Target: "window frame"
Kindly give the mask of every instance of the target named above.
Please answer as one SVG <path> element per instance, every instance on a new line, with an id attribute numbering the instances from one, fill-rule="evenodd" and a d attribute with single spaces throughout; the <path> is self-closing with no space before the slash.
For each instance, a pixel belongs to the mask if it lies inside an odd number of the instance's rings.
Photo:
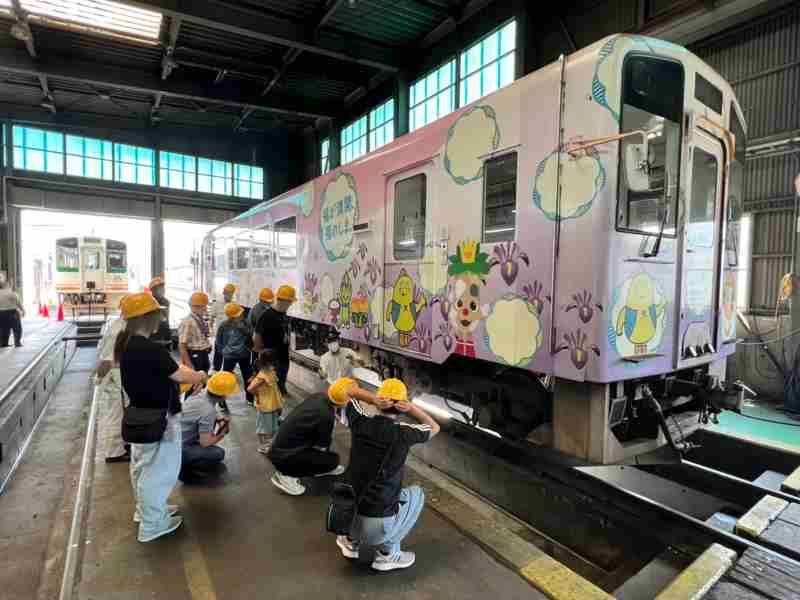
<path id="1" fill-rule="evenodd" d="M 392 142 L 395 138 L 395 119 L 396 113 L 395 98 L 391 97 L 368 112 L 368 133 L 367 154 Z M 373 123 L 373 117 L 377 118 L 377 113 L 382 110 L 385 119 L 379 123 Z M 377 145 L 377 135 L 380 130 L 384 135 L 384 142 Z M 389 130 L 391 133 L 391 138 L 387 139 Z M 386 116 L 391 109 L 391 116 Z"/>
<path id="2" fill-rule="evenodd" d="M 369 112 L 359 116 L 343 128 L 340 133 L 340 151 L 341 157 L 340 164 L 343 165 L 356 161 L 370 152 L 369 145 Z M 363 121 L 363 134 L 351 138 L 350 141 L 345 142 L 345 138 L 348 132 L 352 135 L 352 127 Z M 348 149 L 356 147 L 360 150 L 360 144 L 363 139 L 364 145 L 364 153 L 356 155 L 354 153 L 349 159 L 345 159 Z"/>
<path id="3" fill-rule="evenodd" d="M 652 60 L 676 64 L 681 67 L 683 79 L 681 117 L 678 123 L 679 154 L 678 165 L 675 182 L 676 195 L 673 205 L 674 210 L 673 233 L 668 232 L 666 225 L 661 237 L 667 239 L 677 239 L 679 233 L 680 191 L 680 186 L 683 169 L 682 161 L 686 143 L 684 137 L 686 125 L 685 121 L 686 113 L 686 68 L 680 61 L 662 56 L 656 56 L 639 52 L 632 52 L 624 57 L 621 71 L 620 116 L 618 124 L 618 133 L 622 134 L 622 112 L 624 108 L 624 92 L 628 75 L 627 65 L 630 60 L 637 58 L 645 58 Z M 620 205 L 622 201 L 619 172 L 624 166 L 622 153 L 624 144 L 618 142 L 617 161 L 617 167 L 618 171 L 615 210 L 614 216 L 615 230 L 620 233 L 631 234 L 650 237 L 658 236 L 660 234 L 622 226 L 619 223 Z M 629 210 L 629 206 L 625 206 L 626 214 Z"/>
<path id="4" fill-rule="evenodd" d="M 459 72 L 457 55 L 441 63 L 418 78 L 409 85 L 409 133 L 422 128 L 449 114 L 458 110 L 459 106 L 458 90 Z M 434 98 L 436 99 L 437 109 L 437 116 L 431 120 L 427 120 L 427 106 L 425 110 L 425 123 L 415 127 L 414 116 L 414 110 Z M 438 107 L 439 97 L 447 92 L 448 90 L 452 90 L 452 108 L 447 112 L 442 114 L 438 114 Z M 442 88 L 439 87 L 440 83 L 440 74 L 443 67 L 450 67 L 451 73 L 451 80 L 449 84 Z M 431 95 L 427 95 L 427 79 L 434 73 L 436 73 L 437 79 L 437 91 Z M 425 81 L 425 94 L 423 99 L 417 102 L 412 102 L 412 98 L 416 100 L 414 89 L 421 81 Z"/>
<path id="5" fill-rule="evenodd" d="M 486 158 L 483 165 L 483 173 L 481 227 L 481 243 L 492 244 L 502 243 L 508 241 L 515 241 L 517 237 L 517 219 L 516 215 L 518 200 L 519 178 L 519 152 L 515 149 L 510 150 L 498 153 Z M 513 211 L 514 209 L 514 225 L 511 237 L 505 239 L 490 241 L 486 240 L 486 220 L 487 190 L 488 186 L 487 167 L 488 163 L 504 159 L 513 155 L 515 159 L 514 192 Z"/>
<path id="6" fill-rule="evenodd" d="M 165 150 L 159 150 L 159 176 L 158 183 L 159 187 L 184 191 L 197 192 L 198 178 L 198 157 L 191 155 Z M 191 175 L 193 180 L 193 187 L 186 187 L 185 183 L 180 186 L 169 185 L 170 173 L 180 173 L 183 182 L 187 176 Z M 170 157 L 180 157 L 181 161 L 181 169 L 175 169 L 170 166 Z M 186 164 L 188 158 L 192 164 L 192 168 L 187 170 Z"/>
<path id="7" fill-rule="evenodd" d="M 156 163 L 157 153 L 156 149 L 140 146 L 114 142 L 114 182 L 132 185 L 144 185 L 152 187 L 159 185 L 159 178 L 156 167 Z M 122 171 L 123 165 L 128 165 L 133 169 L 135 181 L 130 181 L 122 177 Z M 134 151 L 135 155 L 135 163 L 128 160 L 123 160 L 123 149 L 130 149 Z M 146 170 L 150 172 L 150 178 L 148 182 L 144 182 L 140 180 L 140 175 Z M 142 154 L 151 153 L 148 165 L 146 159 L 142 160 Z"/>
<path id="8" fill-rule="evenodd" d="M 330 142 L 331 138 L 330 136 L 323 138 L 320 142 L 320 155 L 319 174 L 322 175 L 330 171 Z"/>
<path id="9" fill-rule="evenodd" d="M 514 83 L 517 77 L 517 22 L 516 18 L 511 18 L 475 41 L 458 53 L 458 97 L 455 102 L 458 109 L 477 101 L 486 96 Z M 497 88 L 487 92 L 483 91 L 484 85 L 484 78 L 483 73 L 493 65 L 497 65 Z M 482 46 L 485 41 L 496 35 L 497 37 L 497 53 L 494 58 L 484 64 L 483 59 L 484 50 Z M 480 95 L 471 100 L 467 100 L 467 80 L 472 76 L 480 73 Z M 513 48 L 503 53 L 502 48 L 502 32 L 507 26 L 514 24 L 514 37 Z M 511 81 L 505 84 L 502 83 L 502 61 L 509 55 L 513 56 L 513 71 Z M 468 71 L 466 66 L 469 53 L 477 46 L 480 46 L 480 66 L 474 70 Z"/>
<path id="10" fill-rule="evenodd" d="M 428 201 L 429 191 L 428 187 L 429 181 L 427 171 L 420 171 L 397 180 L 393 182 L 392 203 L 392 259 L 396 262 L 408 262 L 415 263 L 424 260 L 428 231 Z M 397 249 L 399 245 L 399 229 L 397 219 L 398 202 L 397 189 L 401 183 L 420 177 L 424 178 L 422 188 L 424 195 L 421 205 L 424 211 L 423 228 L 423 236 L 422 243 L 415 246 L 419 249 L 417 255 L 410 257 L 398 257 L 397 253 Z"/>
<path id="11" fill-rule="evenodd" d="M 299 260 L 298 245 L 298 231 L 297 233 L 298 220 L 296 215 L 291 215 L 284 218 L 274 221 L 272 225 L 272 230 L 274 235 L 276 267 L 280 269 L 292 269 L 296 268 Z M 292 233 L 288 231 L 278 231 L 278 225 L 290 220 L 294 220 L 295 225 L 293 233 L 295 237 L 295 245 L 294 260 L 290 262 L 285 263 L 281 255 L 281 250 L 280 233 Z"/>
<path id="12" fill-rule="evenodd" d="M 33 127 L 23 124 L 13 124 L 11 133 L 12 165 L 13 169 L 64 176 L 66 169 L 66 159 L 65 134 L 60 131 Z M 30 146 L 27 141 L 29 131 L 41 132 L 43 136 L 43 148 L 37 148 Z M 28 152 L 42 153 L 43 163 L 42 169 L 28 167 Z M 50 155 L 58 155 L 59 159 L 60 169 L 51 171 L 48 167 L 49 160 L 56 160 Z M 60 149 L 50 149 L 49 144 L 50 136 L 57 136 L 60 140 Z M 24 165 L 17 165 L 17 150 L 21 150 Z M 17 135 L 18 130 L 22 132 L 22 136 Z"/>
<path id="13" fill-rule="evenodd" d="M 114 181 L 114 142 L 98 138 L 68 134 L 64 134 L 64 175 L 71 177 L 75 177 L 105 181 Z M 86 175 L 87 166 L 87 161 L 98 161 L 100 169 L 100 176 Z M 87 155 L 87 141 L 96 142 L 100 144 L 100 157 Z M 78 173 L 70 172 L 71 157 L 73 157 L 81 159 L 81 167 L 82 173 Z M 71 152 L 69 147 L 71 140 L 79 140 L 81 145 L 81 154 L 76 154 Z"/>

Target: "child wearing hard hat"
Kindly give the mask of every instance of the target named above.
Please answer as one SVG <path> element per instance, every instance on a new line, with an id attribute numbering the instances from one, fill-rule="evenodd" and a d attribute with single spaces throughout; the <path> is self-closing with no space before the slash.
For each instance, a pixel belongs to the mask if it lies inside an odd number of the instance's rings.
<path id="1" fill-rule="evenodd" d="M 209 296 L 200 291 L 192 293 L 189 300 L 190 312 L 179 324 L 178 333 L 179 349 L 182 363 L 199 371 L 210 372 L 210 361 L 209 357 L 211 349 L 209 324 L 206 317 L 209 303 Z"/>
<path id="2" fill-rule="evenodd" d="M 345 414 L 352 436 L 349 466 L 350 480 L 357 498 L 361 498 L 350 536 L 337 536 L 337 544 L 345 558 L 358 558 L 360 544 L 378 547 L 371 567 L 381 572 L 410 567 L 415 561 L 415 553 L 401 550 L 401 542 L 408 535 L 418 519 L 424 505 L 424 492 L 419 486 L 402 487 L 404 465 L 411 445 L 429 441 L 440 429 L 438 423 L 418 406 L 409 401 L 405 384 L 397 379 L 386 379 L 375 394 L 362 390 L 352 379 L 342 378 L 329 387 L 329 395 L 334 403 L 346 405 Z M 365 410 L 365 404 L 372 404 L 380 411 L 376 416 Z M 402 413 L 416 422 L 411 423 L 395 419 Z"/>
<path id="3" fill-rule="evenodd" d="M 227 318 L 217 330 L 216 347 L 220 349 L 223 359 L 222 371 L 233 372 L 238 364 L 244 382 L 248 382 L 252 375 L 251 353 L 252 341 L 252 332 L 248 323 L 244 318 L 244 308 L 237 303 L 232 302 L 225 305 L 225 314 Z M 246 392 L 246 399 L 250 405 L 253 401 L 252 394 Z M 223 403 L 223 410 L 227 411 L 227 404 Z"/>
<path id="4" fill-rule="evenodd" d="M 222 301 L 216 299 L 210 304 L 209 314 L 211 334 L 215 339 L 219 327 L 226 319 L 224 311 L 226 304 L 233 302 L 233 298 L 236 291 L 236 287 L 233 283 L 228 283 L 223 287 L 222 294 Z M 213 368 L 216 372 L 222 369 L 223 356 L 220 348 L 215 345 L 213 359 Z"/>
<path id="5" fill-rule="evenodd" d="M 230 418 L 226 416 L 218 417 L 215 406 L 240 390 L 236 377 L 231 373 L 223 371 L 217 373 L 208 380 L 206 391 L 184 399 L 181 417 L 182 441 L 182 462 L 179 478 L 186 483 L 201 479 L 211 474 L 225 459 L 225 450 L 217 445 L 229 432 Z"/>

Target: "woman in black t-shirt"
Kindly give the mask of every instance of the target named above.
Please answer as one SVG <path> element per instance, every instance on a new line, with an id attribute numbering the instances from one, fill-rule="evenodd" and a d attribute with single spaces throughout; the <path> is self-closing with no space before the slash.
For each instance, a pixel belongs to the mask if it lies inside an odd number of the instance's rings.
<path id="1" fill-rule="evenodd" d="M 114 359 L 120 366 L 122 385 L 132 405 L 141 408 L 163 409 L 167 411 L 167 425 L 161 440 L 153 443 L 131 444 L 131 478 L 136 504 L 134 521 L 139 522 L 138 541 L 149 542 L 173 531 L 181 525 L 183 519 L 175 514 L 178 508 L 167 505 L 167 499 L 177 482 L 181 463 L 181 444 L 179 383 L 202 385 L 207 379 L 206 374 L 176 363 L 164 347 L 153 342 L 150 338 L 158 329 L 161 319 L 160 308 L 154 297 L 146 292 L 127 296 L 121 303 L 122 315 L 126 322 L 126 328 L 117 338 L 114 350 Z"/>

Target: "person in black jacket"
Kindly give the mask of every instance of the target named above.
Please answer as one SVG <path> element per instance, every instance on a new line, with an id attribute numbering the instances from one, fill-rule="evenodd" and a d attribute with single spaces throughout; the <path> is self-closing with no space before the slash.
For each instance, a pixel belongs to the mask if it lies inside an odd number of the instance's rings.
<path id="1" fill-rule="evenodd" d="M 282 395 L 287 396 L 286 382 L 290 363 L 290 344 L 289 321 L 286 313 L 296 298 L 296 293 L 293 287 L 286 285 L 281 285 L 277 291 L 275 303 L 272 309 L 264 311 L 258 321 L 253 337 L 253 350 L 259 353 L 265 349 L 271 351 L 274 358 L 275 368 L 278 379 L 278 385 Z"/>
<path id="2" fill-rule="evenodd" d="M 333 384 L 328 392 L 340 401 L 347 400 L 346 419 L 352 433 L 349 475 L 359 503 L 350 536 L 337 536 L 337 544 L 345 558 L 358 558 L 360 544 L 378 547 L 371 567 L 379 572 L 410 567 L 415 561 L 415 553 L 401 550 L 401 542 L 412 530 L 422 511 L 425 498 L 422 488 L 418 486 L 402 487 L 404 465 L 411 445 L 429 441 L 440 429 L 438 423 L 419 407 L 408 400 L 406 386 L 399 379 L 388 379 L 383 382 L 376 395 L 361 389 L 351 380 L 343 378 Z M 380 411 L 377 415 L 368 413 L 364 404 L 372 404 Z M 401 413 L 411 418 L 414 422 L 399 421 L 395 418 Z"/>
<path id="3" fill-rule="evenodd" d="M 344 468 L 339 462 L 339 455 L 329 450 L 336 418 L 337 404 L 329 394 L 317 393 L 311 395 L 291 412 L 281 425 L 275 437 L 268 455 L 276 470 L 271 479 L 272 483 L 279 489 L 290 495 L 303 495 L 305 488 L 298 478 L 306 476 L 338 475 L 344 472 Z"/>

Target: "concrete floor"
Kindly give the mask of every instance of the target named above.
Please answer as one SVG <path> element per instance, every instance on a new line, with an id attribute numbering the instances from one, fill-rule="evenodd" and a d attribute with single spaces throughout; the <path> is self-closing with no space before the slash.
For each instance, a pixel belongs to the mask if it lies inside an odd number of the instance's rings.
<path id="1" fill-rule="evenodd" d="M 516 573 L 500 564 L 430 509 L 425 510 L 406 547 L 417 552 L 417 565 L 406 571 L 382 574 L 342 558 L 333 537 L 323 531 L 329 480 L 312 480 L 309 494 L 298 498 L 283 495 L 267 481 L 273 470 L 266 458 L 256 452 L 255 413 L 239 397 L 231 402 L 234 421 L 232 432 L 225 441 L 227 471 L 213 486 L 178 486 L 171 500 L 181 505 L 185 524 L 176 534 L 150 544 L 137 543 L 127 464 L 106 464 L 99 455 L 94 462 L 93 483 L 81 550 L 80 569 L 72 598 L 128 600 L 139 599 L 199 600 L 267 598 L 365 598 L 462 599 L 496 597 L 507 599 L 543 597 Z M 1 599 L 52 599 L 58 596 L 81 455 L 89 397 L 88 376 L 93 365 L 95 349 L 80 349 L 45 414 L 27 455 L 6 495 L 0 498 Z M 349 435 L 346 429 L 337 429 L 334 443 L 346 461 Z"/>
<path id="2" fill-rule="evenodd" d="M 78 350 L 53 394 L 25 455 L 0 500 L 0 600 L 52 599 L 58 596 L 63 563 L 63 555 L 69 533 L 68 528 L 79 470 L 89 397 L 89 375 L 94 366 L 96 348 L 83 348 Z"/>

